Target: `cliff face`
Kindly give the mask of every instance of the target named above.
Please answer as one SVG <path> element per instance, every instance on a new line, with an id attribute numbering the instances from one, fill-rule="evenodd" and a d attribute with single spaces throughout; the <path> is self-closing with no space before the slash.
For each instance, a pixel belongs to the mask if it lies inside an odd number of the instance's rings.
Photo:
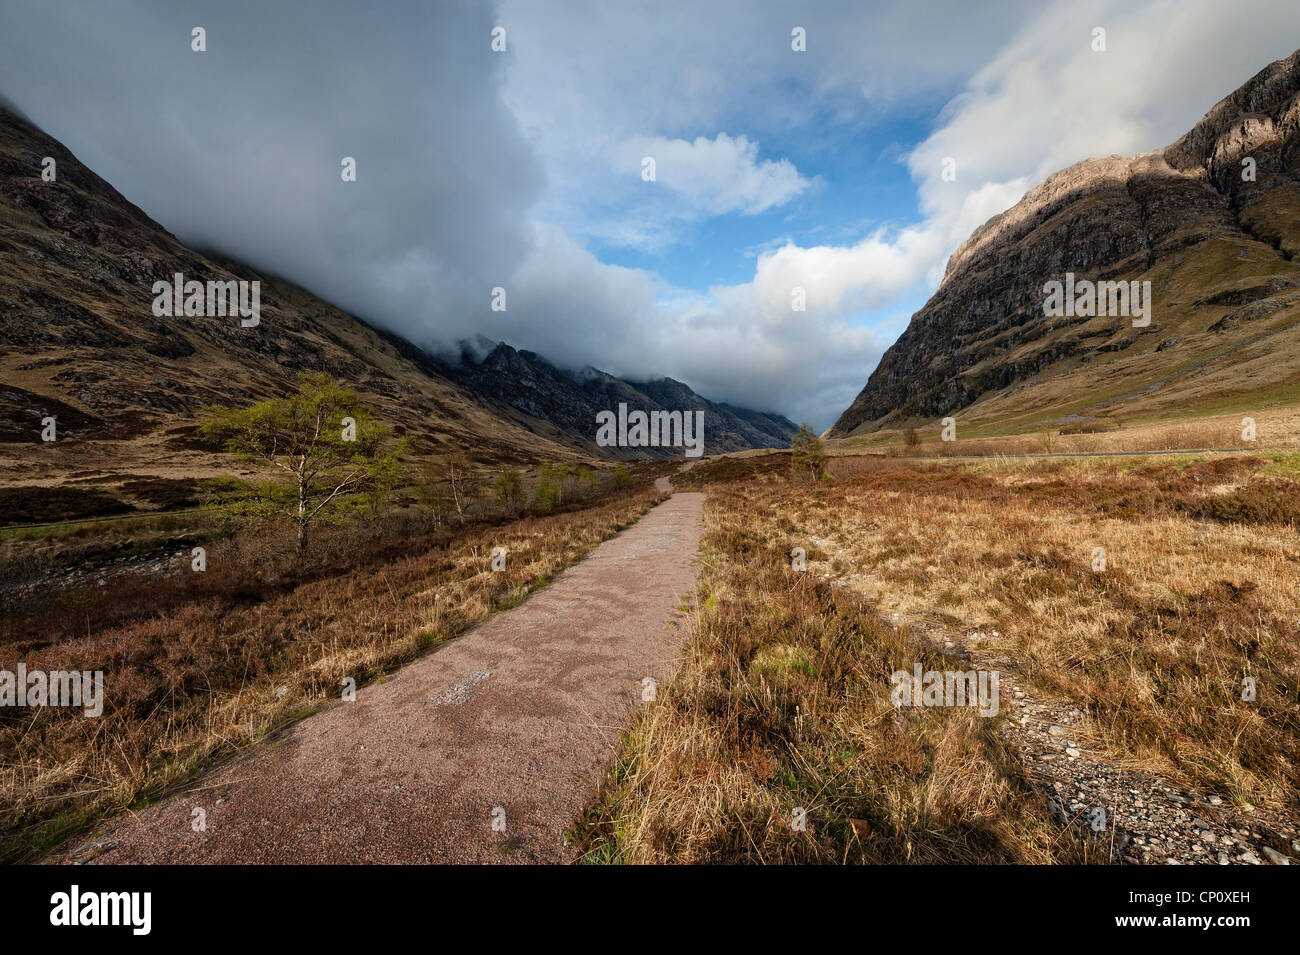
<path id="1" fill-rule="evenodd" d="M 1011 429 L 1074 418 L 1153 412 L 1289 386 L 1300 357 L 1300 266 L 1291 261 L 1300 243 L 1300 57 L 1299 53 L 1271 65 L 1210 111 L 1187 135 L 1163 151 L 1127 158 L 1090 159 L 1055 174 L 1030 190 L 1015 206 L 983 225 L 951 256 L 942 285 L 885 355 L 860 394 L 829 431 L 834 438 L 963 412 L 964 420 L 1001 421 Z M 1043 286 L 1072 272 L 1082 280 L 1150 281 L 1154 305 L 1150 326 L 1137 328 L 1123 316 L 1045 316 Z M 1254 160 L 1253 180 L 1241 160 Z"/>

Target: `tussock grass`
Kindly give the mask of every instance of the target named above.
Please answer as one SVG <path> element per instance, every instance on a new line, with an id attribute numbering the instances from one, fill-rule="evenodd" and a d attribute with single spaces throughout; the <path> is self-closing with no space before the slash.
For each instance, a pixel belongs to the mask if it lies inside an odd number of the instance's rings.
<path id="1" fill-rule="evenodd" d="M 819 557 L 809 569 L 839 578 L 883 613 L 925 617 L 959 629 L 998 630 L 986 648 L 1011 656 L 1036 692 L 1078 705 L 1115 758 L 1246 803 L 1300 809 L 1300 482 L 1267 472 L 1259 459 L 1222 458 L 1121 468 L 1099 461 L 1022 465 L 934 466 L 913 471 L 876 464 L 831 488 L 763 484 L 763 496 L 781 518 L 763 526 L 796 542 L 801 535 L 819 538 Z M 1242 700 L 1243 678 L 1256 681 L 1258 700 Z M 1106 551 L 1106 571 L 1093 571 L 1095 548 Z"/>
<path id="2" fill-rule="evenodd" d="M 770 480 L 714 485 L 706 509 L 707 532 L 695 625 L 681 669 L 624 739 L 616 766 L 600 795 L 572 831 L 587 862 L 777 863 L 1086 862 L 1091 848 L 1056 831 L 994 724 L 965 708 L 892 708 L 889 675 L 920 660 L 927 669 L 965 669 L 960 662 L 921 648 L 866 609 L 859 598 L 789 568 L 790 536 L 780 529 L 786 505 Z M 806 810 L 807 831 L 795 831 L 792 812 Z"/>

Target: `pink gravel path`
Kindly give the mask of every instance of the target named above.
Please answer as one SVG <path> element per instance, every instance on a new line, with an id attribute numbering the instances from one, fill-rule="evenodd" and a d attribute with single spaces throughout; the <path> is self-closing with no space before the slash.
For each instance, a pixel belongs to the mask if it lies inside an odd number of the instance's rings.
<path id="1" fill-rule="evenodd" d="M 282 742 L 269 744 L 197 779 L 186 790 L 105 826 L 90 842 L 108 849 L 92 859 L 98 863 L 462 863 L 572 861 L 563 835 L 597 789 L 620 737 L 642 700 L 642 678 L 664 679 L 674 669 L 687 621 L 677 608 L 693 600 L 694 561 L 702 529 L 703 494 L 680 493 L 654 508 L 634 526 L 601 545 L 543 591 L 396 673 L 386 682 L 359 690 L 356 702 L 337 702 L 293 727 Z M 206 811 L 206 832 L 191 829 L 193 807 Z M 494 809 L 503 812 L 504 831 L 493 831 Z"/>

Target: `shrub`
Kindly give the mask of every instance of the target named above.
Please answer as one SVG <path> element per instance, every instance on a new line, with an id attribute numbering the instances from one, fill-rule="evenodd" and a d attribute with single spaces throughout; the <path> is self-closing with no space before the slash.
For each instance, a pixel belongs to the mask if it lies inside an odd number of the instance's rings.
<path id="1" fill-rule="evenodd" d="M 545 512 L 552 510 L 563 503 L 563 495 L 560 483 L 562 471 L 554 466 L 543 465 L 539 470 L 534 499 L 535 505 L 538 510 Z"/>
<path id="2" fill-rule="evenodd" d="M 819 437 L 808 424 L 802 424 L 791 440 L 791 468 L 793 478 L 797 481 L 819 481 L 825 472 L 827 456 Z"/>
<path id="3" fill-rule="evenodd" d="M 494 478 L 491 484 L 491 490 L 495 498 L 509 511 L 517 511 L 522 508 L 525 501 L 525 494 L 522 476 L 516 471 L 507 469 L 503 471 Z"/>

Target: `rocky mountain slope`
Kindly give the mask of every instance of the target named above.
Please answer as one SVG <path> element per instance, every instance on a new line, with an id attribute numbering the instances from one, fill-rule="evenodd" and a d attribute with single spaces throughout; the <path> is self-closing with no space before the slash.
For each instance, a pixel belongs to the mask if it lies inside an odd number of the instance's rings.
<path id="1" fill-rule="evenodd" d="M 561 413 L 574 398 L 575 380 L 562 373 L 537 381 L 532 403 L 515 400 L 489 374 L 458 374 L 414 345 L 326 303 L 288 281 L 234 261 L 188 248 L 28 120 L 0 106 L 0 480 L 51 487 L 70 481 L 93 485 L 143 477 L 199 477 L 228 470 L 230 463 L 194 439 L 194 412 L 211 403 L 246 403 L 285 392 L 302 370 L 323 370 L 361 393 L 399 432 L 412 436 L 417 454 L 462 448 L 484 464 L 527 464 L 542 458 L 579 458 L 596 454 L 594 414 Z M 261 321 L 245 328 L 238 317 L 155 317 L 153 284 L 180 272 L 187 281 L 261 281 Z M 780 443 L 763 427 L 718 409 L 717 447 L 729 450 Z M 56 418 L 58 441 L 41 441 L 42 420 Z M 647 400 L 631 386 L 623 386 L 630 402 Z M 609 380 L 606 397 L 625 394 Z M 531 355 L 525 362 L 538 371 L 545 363 Z M 600 389 L 576 390 L 593 401 Z M 54 178 L 42 175 L 53 158 Z"/>
<path id="2" fill-rule="evenodd" d="M 1300 265 L 1292 261 L 1300 242 L 1300 52 L 1270 65 L 1216 106 L 1182 139 L 1160 152 L 1086 160 L 1043 180 L 1010 209 L 981 226 L 951 257 L 941 286 L 884 356 L 861 393 L 830 430 L 830 437 L 843 437 L 955 415 L 966 430 L 1015 431 L 1099 418 L 1130 418 L 1245 409 L 1300 401 Z M 1150 281 L 1153 304 L 1150 324 L 1139 328 L 1126 316 L 1044 315 L 1044 286 L 1073 272 L 1078 279 Z"/>
<path id="3" fill-rule="evenodd" d="M 323 370 L 357 390 L 426 453 L 454 445 L 468 447 L 485 460 L 525 460 L 544 452 L 572 456 L 573 451 L 496 416 L 477 396 L 418 361 L 414 350 L 282 279 L 186 247 L 48 136 L 17 114 L 0 109 L 0 467 L 10 475 L 39 472 L 53 481 L 75 472 L 200 473 L 217 462 L 192 440 L 194 411 L 209 403 L 244 403 L 284 392 L 302 370 Z M 261 322 L 245 328 L 237 317 L 155 317 L 153 283 L 177 273 L 201 281 L 261 281 Z M 56 417 L 58 440 L 47 444 L 39 439 L 42 417 Z M 54 181 L 42 178 L 45 156 L 56 160 Z"/>
<path id="4" fill-rule="evenodd" d="M 598 411 L 617 410 L 621 402 L 631 410 L 704 412 L 704 454 L 711 454 L 765 447 L 787 447 L 797 427 L 784 417 L 711 402 L 671 377 L 645 382 L 629 382 L 590 367 L 575 372 L 559 368 L 536 353 L 481 339 L 464 345 L 458 358 L 446 363 L 447 374 L 488 399 L 551 424 L 593 453 L 608 453 L 623 457 L 681 457 L 680 448 L 595 448 L 593 422 Z"/>

